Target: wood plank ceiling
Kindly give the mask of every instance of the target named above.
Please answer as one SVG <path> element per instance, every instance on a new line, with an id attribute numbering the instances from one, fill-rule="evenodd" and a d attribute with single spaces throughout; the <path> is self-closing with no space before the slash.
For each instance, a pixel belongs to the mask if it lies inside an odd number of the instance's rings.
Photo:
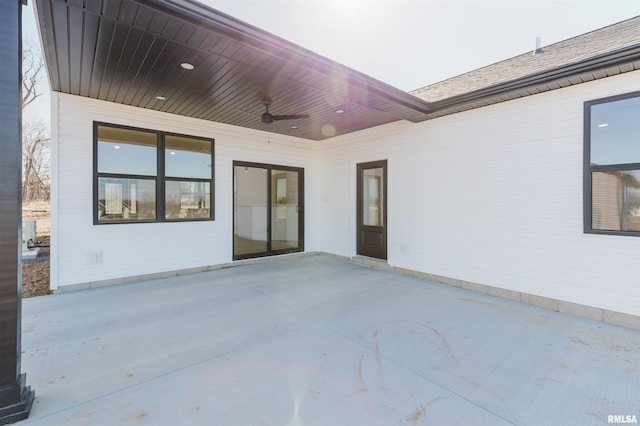
<path id="1" fill-rule="evenodd" d="M 376 80 L 192 0 L 36 0 L 36 11 L 52 90 L 191 117 L 315 140 L 320 140 L 404 119 L 414 122 L 424 121 L 431 110 L 427 102 Z M 266 97 L 272 99 L 271 114 L 309 114 L 311 118 L 262 123 L 260 119 L 264 109 L 261 100 Z M 194 64 L 193 71 L 181 68 L 183 62 Z"/>

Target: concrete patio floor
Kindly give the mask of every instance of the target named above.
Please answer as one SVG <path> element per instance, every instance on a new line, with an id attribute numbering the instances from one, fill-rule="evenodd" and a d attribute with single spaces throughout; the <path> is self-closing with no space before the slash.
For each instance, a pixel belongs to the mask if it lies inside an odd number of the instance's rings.
<path id="1" fill-rule="evenodd" d="M 52 425 L 428 425 L 607 425 L 610 415 L 640 416 L 640 332 L 630 330 L 375 269 L 325 255 L 309 255 L 145 282 L 58 294 L 23 301 L 23 369 L 37 396 L 29 419 L 19 424 Z"/>

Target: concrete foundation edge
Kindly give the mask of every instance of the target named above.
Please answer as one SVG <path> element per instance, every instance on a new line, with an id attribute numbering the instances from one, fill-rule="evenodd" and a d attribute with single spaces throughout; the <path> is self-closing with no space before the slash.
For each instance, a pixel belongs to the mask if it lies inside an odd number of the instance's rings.
<path id="1" fill-rule="evenodd" d="M 177 270 L 124 277 L 120 278 L 89 282 L 64 285 L 59 286 L 57 289 L 53 290 L 55 294 L 71 292 L 88 289 L 127 284 L 149 280 L 155 280 L 210 271 L 252 264 L 276 261 L 285 258 L 297 257 L 313 255 L 317 255 L 317 252 L 310 252 L 306 253 L 295 253 L 269 257 L 264 257 L 235 261 L 227 263 Z"/>
<path id="2" fill-rule="evenodd" d="M 195 268 L 133 276 L 115 279 L 61 286 L 55 290 L 55 294 L 72 291 L 138 282 L 139 281 L 159 279 L 210 271 L 220 269 L 258 263 L 277 261 L 285 257 L 295 257 L 319 255 L 324 255 L 387 271 L 394 272 L 467 290 L 543 308 L 549 310 L 563 313 L 640 331 L 640 316 L 593 307 L 556 299 L 491 286 L 388 265 L 386 261 L 359 256 L 350 257 L 321 252 L 306 252 L 278 256 L 257 258 Z"/>
<path id="3" fill-rule="evenodd" d="M 417 271 L 393 266 L 381 260 L 357 256 L 352 258 L 329 254 L 328 255 L 347 260 L 360 264 L 380 269 L 403 274 L 426 280 L 448 285 L 468 290 L 547 309 L 553 311 L 567 314 L 640 331 L 640 316 L 588 306 L 566 301 L 491 286 Z"/>

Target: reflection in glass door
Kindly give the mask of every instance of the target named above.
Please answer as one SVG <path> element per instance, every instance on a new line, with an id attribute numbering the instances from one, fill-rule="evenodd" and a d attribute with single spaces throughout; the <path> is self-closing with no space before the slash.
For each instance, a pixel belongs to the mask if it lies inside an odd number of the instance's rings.
<path id="1" fill-rule="evenodd" d="M 363 169 L 362 180 L 363 189 L 362 193 L 363 201 L 363 215 L 362 217 L 363 225 L 379 227 L 382 226 L 383 206 L 383 173 L 384 169 L 381 166 L 376 168 Z"/>
<path id="2" fill-rule="evenodd" d="M 267 169 L 258 167 L 240 166 L 235 165 L 234 170 L 234 256 L 244 256 L 249 254 L 266 252 L 268 239 L 267 230 L 267 196 L 266 192 L 267 184 Z"/>
<path id="3" fill-rule="evenodd" d="M 303 169 L 272 165 L 241 162 L 234 162 L 234 225 L 233 256 L 234 260 L 303 251 L 304 247 L 303 180 Z"/>
<path id="4" fill-rule="evenodd" d="M 300 208 L 298 196 L 299 192 L 298 177 L 299 172 L 273 169 L 271 175 L 271 200 L 272 204 L 271 221 L 272 237 L 271 235 L 272 251 L 281 250 L 294 249 L 299 246 L 299 235 L 298 216 Z"/>

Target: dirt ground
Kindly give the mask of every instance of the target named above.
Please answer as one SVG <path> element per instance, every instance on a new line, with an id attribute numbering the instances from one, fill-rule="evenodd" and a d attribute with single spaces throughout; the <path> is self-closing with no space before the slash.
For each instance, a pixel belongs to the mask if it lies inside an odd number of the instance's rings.
<path id="1" fill-rule="evenodd" d="M 49 287 L 50 283 L 49 268 L 49 247 L 41 247 L 35 260 L 23 261 L 22 268 L 22 297 L 26 298 L 51 294 Z M 36 201 L 38 202 L 23 203 L 22 214 L 23 219 L 36 219 L 36 225 L 37 239 L 40 245 L 49 245 L 50 237 L 50 213 L 49 202 Z"/>

